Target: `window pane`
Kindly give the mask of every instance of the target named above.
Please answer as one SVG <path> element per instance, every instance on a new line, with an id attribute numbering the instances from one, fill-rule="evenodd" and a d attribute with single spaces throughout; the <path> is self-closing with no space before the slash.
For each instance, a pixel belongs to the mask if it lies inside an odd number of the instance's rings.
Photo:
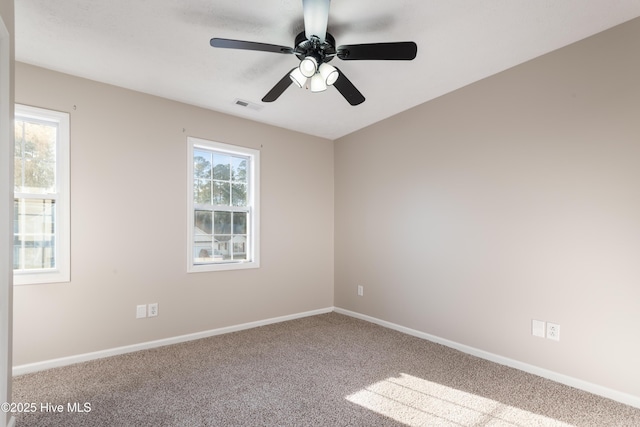
<path id="1" fill-rule="evenodd" d="M 230 172 L 231 156 L 217 153 L 213 153 L 213 168 L 214 179 L 219 180 L 230 181 Z"/>
<path id="2" fill-rule="evenodd" d="M 247 260 L 247 249 L 246 236 L 239 236 L 237 235 L 233 237 L 233 258 L 236 260 Z"/>
<path id="3" fill-rule="evenodd" d="M 53 244 L 52 240 L 47 242 L 43 241 L 40 242 L 35 241 L 31 242 L 27 242 L 27 244 L 24 248 L 22 253 L 23 259 L 22 269 L 27 270 L 35 270 L 49 268 L 54 268 Z"/>
<path id="4" fill-rule="evenodd" d="M 231 260 L 231 249 L 232 251 L 231 237 L 227 235 L 214 235 L 214 248 L 215 256 L 219 258 L 219 260 Z"/>
<path id="5" fill-rule="evenodd" d="M 20 268 L 20 264 L 21 258 L 22 242 L 17 234 L 14 234 L 13 253 L 13 269 L 15 270 L 19 270 Z"/>
<path id="6" fill-rule="evenodd" d="M 233 234 L 247 234 L 247 212 L 233 212 Z"/>
<path id="7" fill-rule="evenodd" d="M 247 164 L 247 160 L 243 158 L 237 157 L 232 157 L 232 181 L 247 183 L 247 172 L 246 168 Z"/>
<path id="8" fill-rule="evenodd" d="M 57 133 L 57 125 L 53 123 L 35 123 L 24 120 L 16 120 L 15 125 L 15 191 L 41 194 L 55 192 L 55 157 Z"/>
<path id="9" fill-rule="evenodd" d="M 208 211 L 195 211 L 194 234 L 198 239 L 198 235 L 212 235 L 212 212 Z"/>
<path id="10" fill-rule="evenodd" d="M 231 212 L 222 212 L 216 211 L 214 214 L 214 234 L 231 234 Z"/>
<path id="11" fill-rule="evenodd" d="M 232 187 L 232 206 L 247 206 L 247 185 L 240 183 L 233 183 L 231 189 Z"/>
<path id="12" fill-rule="evenodd" d="M 15 219 L 14 224 L 14 269 L 42 269 L 55 267 L 55 200 L 15 199 L 14 204 Z"/>
<path id="13" fill-rule="evenodd" d="M 221 182 L 213 181 L 213 204 L 226 206 L 230 205 L 230 182 Z"/>
<path id="14" fill-rule="evenodd" d="M 15 141 L 14 164 L 14 190 L 17 192 L 21 192 L 23 185 L 23 144 L 24 122 L 19 120 L 15 120 Z"/>
<path id="15" fill-rule="evenodd" d="M 202 263 L 211 262 L 213 259 L 213 248 L 211 238 L 207 242 L 194 243 L 194 261 L 198 263 Z"/>
<path id="16" fill-rule="evenodd" d="M 210 152 L 198 150 L 194 150 L 194 178 L 199 179 L 211 179 L 211 175 L 212 169 L 211 164 L 212 160 L 212 156 Z"/>
<path id="17" fill-rule="evenodd" d="M 53 234 L 54 230 L 53 215 L 53 206 L 55 202 L 52 200 L 27 200 L 20 204 L 20 211 L 21 233 L 27 235 L 39 236 L 40 235 L 48 235 Z"/>
<path id="18" fill-rule="evenodd" d="M 197 204 L 211 204 L 212 200 L 211 198 L 212 192 L 211 193 L 212 182 L 209 180 L 200 179 L 196 179 L 194 182 L 194 202 Z"/>

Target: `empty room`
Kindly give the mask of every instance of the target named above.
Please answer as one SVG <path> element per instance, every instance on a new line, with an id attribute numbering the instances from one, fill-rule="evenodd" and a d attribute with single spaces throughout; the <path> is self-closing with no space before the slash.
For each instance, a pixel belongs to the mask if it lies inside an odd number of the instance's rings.
<path id="1" fill-rule="evenodd" d="M 479 1 L 251 0 L 160 0 L 154 1 L 0 0 L 0 169 L 2 264 L 0 283 L 0 427 L 29 426 L 640 426 L 640 42 L 640 4 L 637 0 Z"/>

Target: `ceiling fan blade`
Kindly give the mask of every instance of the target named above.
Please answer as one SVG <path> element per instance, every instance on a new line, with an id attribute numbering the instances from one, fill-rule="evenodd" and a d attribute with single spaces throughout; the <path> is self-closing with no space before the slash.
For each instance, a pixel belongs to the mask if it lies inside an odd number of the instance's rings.
<path id="1" fill-rule="evenodd" d="M 327 29 L 330 3 L 330 0 L 303 0 L 303 9 L 305 32 L 306 38 L 310 40 L 312 36 L 316 36 L 324 43 Z"/>
<path id="2" fill-rule="evenodd" d="M 343 73 L 342 71 L 336 68 L 339 72 L 339 76 L 333 85 L 343 96 L 352 106 L 358 105 L 365 101 L 365 98 L 351 82 Z"/>
<path id="3" fill-rule="evenodd" d="M 389 43 L 377 43 L 349 45 L 342 45 L 337 48 L 337 56 L 343 60 L 412 60 L 416 57 L 417 51 L 417 45 L 413 42 L 393 42 Z"/>
<path id="4" fill-rule="evenodd" d="M 238 49 L 251 50 L 286 54 L 290 54 L 294 52 L 293 48 L 289 47 L 263 43 L 247 41 L 227 39 L 217 38 L 212 38 L 209 44 L 213 47 L 221 48 Z"/>
<path id="5" fill-rule="evenodd" d="M 287 73 L 262 99 L 262 102 L 272 102 L 279 98 L 282 93 L 293 83 L 289 75 L 295 68 Z"/>

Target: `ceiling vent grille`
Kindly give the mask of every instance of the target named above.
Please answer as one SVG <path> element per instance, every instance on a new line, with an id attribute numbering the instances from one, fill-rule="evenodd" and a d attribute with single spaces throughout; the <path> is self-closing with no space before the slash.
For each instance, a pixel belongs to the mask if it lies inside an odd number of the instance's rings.
<path id="1" fill-rule="evenodd" d="M 244 100 L 236 98 L 234 101 L 234 104 L 241 107 L 250 109 L 256 111 L 260 111 L 263 107 L 263 106 Z"/>

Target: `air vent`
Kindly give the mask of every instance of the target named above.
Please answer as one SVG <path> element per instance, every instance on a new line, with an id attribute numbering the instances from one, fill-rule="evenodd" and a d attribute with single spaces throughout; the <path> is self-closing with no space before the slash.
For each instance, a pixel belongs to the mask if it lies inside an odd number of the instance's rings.
<path id="1" fill-rule="evenodd" d="M 255 111 L 259 111 L 261 110 L 263 106 L 258 104 L 253 103 L 245 100 L 239 99 L 234 99 L 234 104 L 240 107 L 247 108 Z"/>

